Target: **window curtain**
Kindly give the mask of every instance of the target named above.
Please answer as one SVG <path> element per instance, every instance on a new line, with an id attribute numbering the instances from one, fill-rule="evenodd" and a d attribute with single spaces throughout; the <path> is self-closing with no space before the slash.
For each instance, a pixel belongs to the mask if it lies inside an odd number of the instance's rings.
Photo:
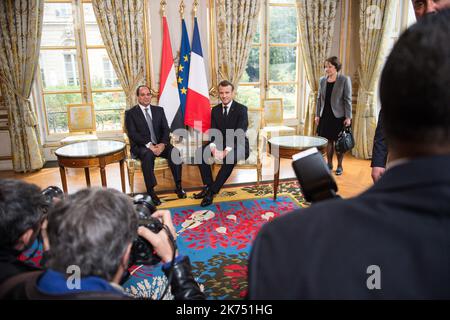
<path id="1" fill-rule="evenodd" d="M 29 100 L 33 81 L 38 62 L 42 29 L 44 0 L 1 0 L 0 5 L 0 84 L 4 100 L 8 110 L 11 141 L 13 156 L 13 167 L 16 172 L 26 172 L 41 169 L 45 163 L 36 116 Z"/>
<path id="2" fill-rule="evenodd" d="M 145 82 L 144 29 L 144 0 L 93 0 L 93 8 L 103 41 L 117 76 L 124 91 L 126 96 L 127 108 L 134 106 L 137 102 L 135 91 L 137 87 Z"/>
<path id="3" fill-rule="evenodd" d="M 361 64 L 358 70 L 360 84 L 357 101 L 356 112 L 354 123 L 355 147 L 352 152 L 354 156 L 359 158 L 368 159 L 372 157 L 373 140 L 376 126 L 377 110 L 376 85 L 380 76 L 381 68 L 386 57 L 386 52 L 388 41 L 388 32 L 391 25 L 393 13 L 395 10 L 396 1 L 382 0 L 362 0 L 360 3 L 360 30 Z"/>
<path id="4" fill-rule="evenodd" d="M 335 21 L 337 0 L 297 0 L 298 16 L 298 21 L 300 29 L 300 39 L 307 80 L 311 90 L 308 99 L 305 116 L 304 135 L 315 135 L 315 125 L 314 121 L 316 102 L 317 104 L 318 90 L 320 77 L 324 75 L 323 68 L 324 60 L 328 57 L 331 47 Z"/>
<path id="5" fill-rule="evenodd" d="M 236 87 L 243 74 L 246 67 L 256 29 L 258 22 L 259 12 L 261 5 L 261 1 L 255 0 L 216 0 L 217 32 L 217 39 L 219 74 L 219 78 L 229 80 Z"/>

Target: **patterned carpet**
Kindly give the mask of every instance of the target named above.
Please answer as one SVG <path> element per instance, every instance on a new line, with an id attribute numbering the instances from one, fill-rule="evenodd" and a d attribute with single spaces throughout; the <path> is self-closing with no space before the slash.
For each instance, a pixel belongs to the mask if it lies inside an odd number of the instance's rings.
<path id="1" fill-rule="evenodd" d="M 200 200 L 193 199 L 193 192 L 188 192 L 188 198 L 174 202 L 177 198 L 172 194 L 160 197 L 165 202 L 158 208 L 165 209 L 170 209 L 175 227 L 179 235 L 177 241 L 180 253 L 190 257 L 193 268 L 194 275 L 209 299 L 243 299 L 247 292 L 247 263 L 252 243 L 262 225 L 280 215 L 306 205 L 296 181 L 292 180 L 281 182 L 277 202 L 273 201 L 272 183 L 263 183 L 258 187 L 254 185 L 246 185 L 226 187 L 216 196 L 212 205 L 206 208 L 199 207 Z M 159 298 L 167 280 L 163 275 L 159 264 L 154 266 L 135 266 L 130 269 L 132 276 L 124 285 L 126 292 L 134 296 L 143 297 Z"/>

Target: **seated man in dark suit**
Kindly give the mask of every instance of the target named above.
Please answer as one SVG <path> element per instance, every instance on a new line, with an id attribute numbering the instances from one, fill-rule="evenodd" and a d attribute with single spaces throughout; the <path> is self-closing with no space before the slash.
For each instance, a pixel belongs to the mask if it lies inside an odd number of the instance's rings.
<path id="1" fill-rule="evenodd" d="M 207 206 L 212 204 L 214 194 L 217 194 L 230 175 L 236 163 L 240 160 L 249 158 L 249 143 L 246 134 L 248 126 L 248 118 L 247 107 L 233 100 L 234 92 L 234 87 L 231 82 L 224 80 L 219 83 L 218 89 L 221 103 L 212 108 L 211 115 L 211 128 L 209 131 L 210 143 L 197 150 L 195 161 L 199 166 L 203 182 L 205 186 L 199 194 L 195 194 L 194 198 L 199 199 L 203 198 L 200 206 Z M 210 162 L 212 157 L 223 162 L 215 181 L 213 181 Z"/>
<path id="2" fill-rule="evenodd" d="M 337 198 L 314 204 L 311 208 L 298 210 L 283 216 L 263 226 L 253 246 L 249 266 L 249 298 L 254 299 L 450 299 L 449 247 L 450 221 L 450 44 L 450 10 L 426 16 L 402 34 L 386 61 L 380 81 L 380 97 L 383 108 L 383 125 L 389 148 L 390 162 L 384 175 L 369 189 L 356 197 L 345 200 Z"/>
<path id="3" fill-rule="evenodd" d="M 125 116 L 125 124 L 130 140 L 132 154 L 141 160 L 143 174 L 147 192 L 151 197 L 155 205 L 162 204 L 153 189 L 157 184 L 154 172 L 154 162 L 156 157 L 162 157 L 168 160 L 169 164 L 176 186 L 175 192 L 179 198 L 186 198 L 186 194 L 181 185 L 182 171 L 182 163 L 179 150 L 175 148 L 170 144 L 169 137 L 170 131 L 167 120 L 165 116 L 164 109 L 158 106 L 154 106 L 150 104 L 152 96 L 150 90 L 147 86 L 143 85 L 138 87 L 136 92 L 139 104 L 126 111 Z"/>

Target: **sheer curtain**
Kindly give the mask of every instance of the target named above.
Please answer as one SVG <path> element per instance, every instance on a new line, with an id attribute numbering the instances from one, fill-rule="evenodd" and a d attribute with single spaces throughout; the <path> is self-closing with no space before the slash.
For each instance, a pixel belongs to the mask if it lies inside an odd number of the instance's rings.
<path id="1" fill-rule="evenodd" d="M 355 147 L 352 152 L 354 156 L 359 158 L 368 159 L 372 156 L 373 139 L 375 131 L 377 111 L 376 86 L 386 54 L 386 48 L 388 44 L 388 31 L 391 26 L 392 18 L 396 3 L 396 1 L 382 0 L 362 0 L 360 3 L 360 31 L 361 63 L 358 72 L 360 83 L 358 94 L 355 119 L 354 120 Z"/>

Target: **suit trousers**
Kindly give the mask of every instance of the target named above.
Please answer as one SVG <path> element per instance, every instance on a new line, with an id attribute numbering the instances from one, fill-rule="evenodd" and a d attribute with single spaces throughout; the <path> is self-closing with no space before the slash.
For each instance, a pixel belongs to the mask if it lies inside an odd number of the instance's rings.
<path id="1" fill-rule="evenodd" d="M 196 150 L 195 162 L 198 166 L 200 171 L 203 183 L 205 185 L 215 194 L 217 194 L 225 183 L 231 174 L 238 160 L 248 157 L 244 150 L 242 154 L 236 153 L 232 150 L 223 161 L 223 163 L 218 173 L 215 181 L 213 180 L 211 164 L 214 162 L 209 144 L 200 148 Z"/>
<path id="2" fill-rule="evenodd" d="M 147 192 L 151 191 L 157 184 L 156 178 L 154 172 L 154 164 L 156 156 L 151 150 L 145 147 L 140 147 L 137 156 L 141 161 L 141 165 L 144 177 Z M 175 184 L 181 184 L 182 170 L 182 166 L 180 153 L 178 149 L 174 147 L 170 144 L 167 144 L 163 152 L 158 156 L 168 160 L 169 166 L 173 176 Z"/>

